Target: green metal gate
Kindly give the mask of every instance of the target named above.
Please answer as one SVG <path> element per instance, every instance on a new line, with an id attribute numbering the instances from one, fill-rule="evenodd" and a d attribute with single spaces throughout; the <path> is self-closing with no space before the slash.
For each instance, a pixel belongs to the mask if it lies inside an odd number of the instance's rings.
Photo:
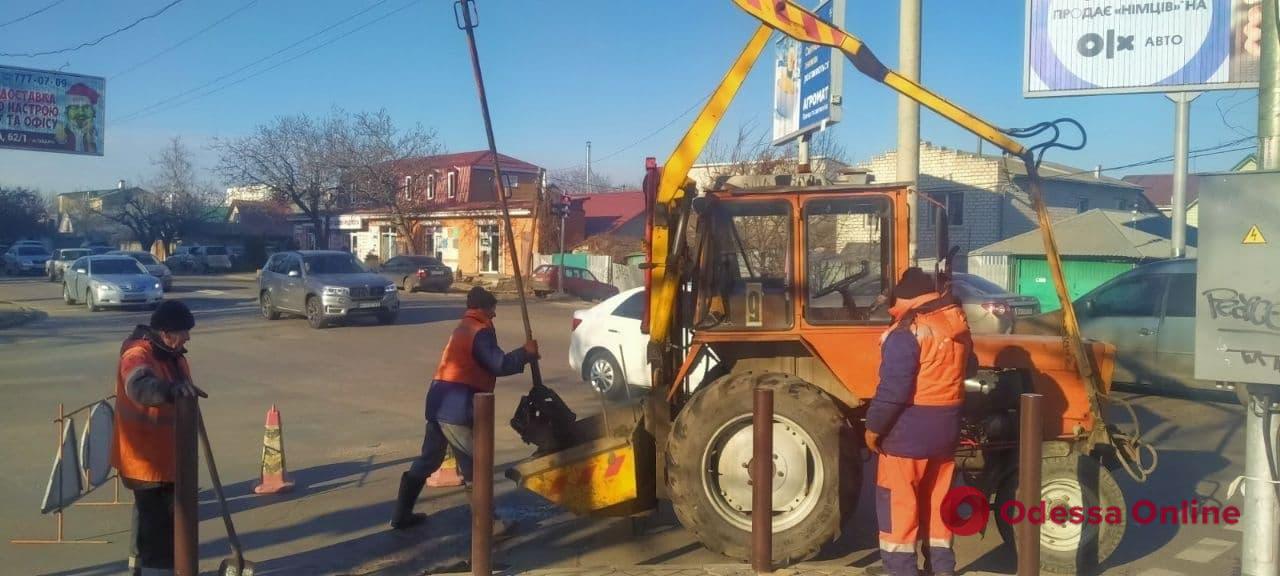
<path id="1" fill-rule="evenodd" d="M 1064 258 L 1062 263 L 1064 277 L 1070 297 L 1073 301 L 1101 284 L 1134 267 L 1132 262 L 1121 261 L 1087 260 Z M 1046 258 L 1041 257 L 1017 257 L 1015 261 L 1015 293 L 1038 298 L 1043 312 L 1049 312 L 1060 308 Z"/>

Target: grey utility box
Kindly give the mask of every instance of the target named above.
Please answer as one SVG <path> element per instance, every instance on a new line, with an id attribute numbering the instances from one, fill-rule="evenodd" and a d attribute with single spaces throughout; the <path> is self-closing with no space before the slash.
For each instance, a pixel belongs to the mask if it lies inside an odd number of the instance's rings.
<path id="1" fill-rule="evenodd" d="M 1200 179 L 1199 198 L 1195 370 L 1196 379 L 1239 383 L 1280 384 L 1280 171 L 1260 171 L 1204 175 Z"/>

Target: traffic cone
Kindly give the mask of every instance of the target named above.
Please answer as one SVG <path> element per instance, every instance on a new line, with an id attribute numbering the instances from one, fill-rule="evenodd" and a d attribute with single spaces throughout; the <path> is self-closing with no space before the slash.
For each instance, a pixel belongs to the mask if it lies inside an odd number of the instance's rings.
<path id="1" fill-rule="evenodd" d="M 261 468 L 261 481 L 253 490 L 258 494 L 274 494 L 292 490 L 294 483 L 286 479 L 286 468 L 283 444 L 283 431 L 280 418 L 280 414 L 276 406 L 272 405 L 266 416 Z"/>
<path id="2" fill-rule="evenodd" d="M 432 487 L 458 487 L 464 484 L 459 472 L 457 462 L 452 452 L 452 448 L 447 448 L 446 457 L 439 469 L 428 478 L 427 482 L 427 486 Z"/>

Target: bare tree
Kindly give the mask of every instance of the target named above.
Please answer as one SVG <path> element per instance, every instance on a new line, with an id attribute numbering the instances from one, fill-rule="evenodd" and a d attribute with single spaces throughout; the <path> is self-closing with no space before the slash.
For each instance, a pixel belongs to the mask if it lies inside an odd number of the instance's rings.
<path id="1" fill-rule="evenodd" d="M 752 123 L 740 125 L 733 137 L 723 138 L 719 134 L 712 136 L 699 160 L 709 179 L 727 176 L 764 174 L 793 173 L 798 170 L 798 150 L 795 141 L 782 146 L 773 146 L 770 132 Z M 822 131 L 812 136 L 809 147 L 811 170 L 824 177 L 833 178 L 840 167 L 848 162 L 847 152 L 831 131 Z"/>
<path id="2" fill-rule="evenodd" d="M 151 163 L 156 171 L 151 181 L 150 201 L 156 207 L 155 230 L 156 240 L 161 241 L 166 254 L 171 253 L 175 242 L 193 232 L 211 219 L 217 204 L 217 194 L 212 185 L 198 181 L 190 150 L 176 136 Z"/>
<path id="3" fill-rule="evenodd" d="M 19 187 L 9 188 L 0 186 L 0 240 L 15 240 L 25 237 L 42 236 L 50 231 L 50 218 L 44 201 L 35 191 Z"/>
<path id="4" fill-rule="evenodd" d="M 548 179 L 564 193 L 572 195 L 582 195 L 590 193 L 604 193 L 617 191 L 624 187 L 615 185 L 611 177 L 592 170 L 589 181 L 585 165 L 548 172 Z"/>
<path id="5" fill-rule="evenodd" d="M 342 171 L 334 159 L 334 151 L 340 143 L 335 119 L 317 121 L 305 115 L 281 117 L 259 126 L 248 136 L 215 142 L 214 148 L 221 154 L 218 169 L 225 180 L 236 185 L 260 186 L 266 188 L 276 200 L 296 206 L 312 225 L 320 246 L 327 247 L 329 243 L 328 217 L 350 200 L 338 193 Z"/>
<path id="6" fill-rule="evenodd" d="M 374 113 L 361 112 L 351 117 L 339 111 L 333 123 L 336 140 L 333 161 L 343 171 L 343 185 L 350 193 L 355 206 L 387 210 L 398 234 L 405 239 L 410 252 L 416 254 L 422 248 L 413 236 L 414 214 L 422 209 L 429 167 L 418 159 L 443 153 L 443 147 L 434 130 L 425 129 L 419 124 L 407 129 L 397 128 L 385 109 Z"/>

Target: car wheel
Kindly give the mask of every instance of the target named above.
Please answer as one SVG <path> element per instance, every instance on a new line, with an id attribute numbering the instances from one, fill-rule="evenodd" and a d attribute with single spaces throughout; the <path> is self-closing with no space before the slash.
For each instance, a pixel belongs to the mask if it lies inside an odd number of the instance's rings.
<path id="1" fill-rule="evenodd" d="M 617 362 L 611 353 L 605 350 L 598 350 L 591 353 L 585 363 L 584 378 L 596 392 L 610 399 L 615 399 L 624 395 L 626 385 L 624 376 Z"/>
<path id="2" fill-rule="evenodd" d="M 69 305 L 73 305 L 77 303 L 74 297 L 71 293 L 68 286 L 63 282 L 63 294 L 64 302 Z"/>
<path id="3" fill-rule="evenodd" d="M 539 298 L 540 299 L 544 299 L 548 296 L 548 291 L 536 290 L 534 292 L 535 297 Z"/>
<path id="4" fill-rule="evenodd" d="M 319 298 L 315 296 L 311 296 L 307 298 L 305 306 L 306 317 L 309 325 L 314 329 L 321 329 L 325 327 L 326 323 L 323 312 L 323 307 Z"/>
<path id="5" fill-rule="evenodd" d="M 85 297 L 86 308 L 90 312 L 97 312 L 100 308 L 96 304 L 91 290 L 86 290 Z"/>
<path id="6" fill-rule="evenodd" d="M 260 310 L 263 317 L 267 320 L 279 320 L 280 314 L 275 307 L 269 292 L 264 290 L 260 295 Z"/>

